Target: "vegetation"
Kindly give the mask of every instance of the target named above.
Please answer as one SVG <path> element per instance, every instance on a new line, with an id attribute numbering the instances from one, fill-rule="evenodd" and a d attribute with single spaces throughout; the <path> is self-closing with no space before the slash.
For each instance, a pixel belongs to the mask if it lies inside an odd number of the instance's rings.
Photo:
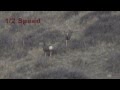
<path id="1" fill-rule="evenodd" d="M 1 11 L 0 14 L 0 77 L 1 79 L 5 78 L 20 79 L 73 79 L 94 79 L 98 78 L 101 79 L 112 78 L 110 79 L 116 78 L 120 78 L 120 49 L 120 11 L 38 11 Z M 25 25 L 15 24 L 9 24 L 5 22 L 5 19 L 10 17 L 27 19 L 34 18 L 40 18 L 42 23 L 36 25 L 30 24 Z M 47 42 L 47 44 L 55 46 L 54 53 L 50 58 L 49 56 L 45 57 L 43 50 L 43 41 Z M 65 39 L 64 32 L 72 29 L 72 35 L 71 39 L 68 43 L 67 48 Z"/>

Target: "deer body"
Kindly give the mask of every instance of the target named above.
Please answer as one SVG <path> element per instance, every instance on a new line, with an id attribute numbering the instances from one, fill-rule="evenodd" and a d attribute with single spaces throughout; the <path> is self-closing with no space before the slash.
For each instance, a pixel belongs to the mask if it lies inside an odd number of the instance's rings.
<path id="1" fill-rule="evenodd" d="M 44 54 L 46 57 L 49 52 L 49 49 L 45 42 L 43 42 L 43 48 Z"/>
<path id="2" fill-rule="evenodd" d="M 46 58 L 46 56 L 51 56 L 52 56 L 52 55 L 54 48 L 52 45 L 47 45 L 44 41 L 43 44 L 43 50 Z"/>
<path id="3" fill-rule="evenodd" d="M 66 46 L 67 47 L 68 46 L 68 42 L 71 38 L 72 34 L 72 31 L 69 31 L 66 33 L 65 34 Z"/>

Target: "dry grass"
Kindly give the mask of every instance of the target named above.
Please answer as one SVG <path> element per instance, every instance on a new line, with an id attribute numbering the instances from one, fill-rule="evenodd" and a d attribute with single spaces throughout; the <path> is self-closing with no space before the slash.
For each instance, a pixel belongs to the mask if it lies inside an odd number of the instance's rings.
<path id="1" fill-rule="evenodd" d="M 120 61 L 120 42 L 119 38 L 120 30 L 119 31 L 120 23 L 120 12 L 110 11 L 109 12 L 105 11 L 97 12 L 99 11 L 55 11 L 43 11 L 39 12 L 31 11 L 16 11 L 2 12 L 1 10 L 0 15 L 0 79 L 6 78 L 7 79 L 11 78 L 14 79 L 20 78 L 18 79 L 33 79 L 31 78 L 38 79 L 87 79 L 98 78 L 102 79 L 109 78 L 120 78 L 120 69 L 119 65 Z M 24 26 L 16 25 L 9 25 L 4 22 L 4 19 L 12 16 L 18 18 L 17 17 L 31 18 L 36 17 L 41 18 L 41 24 L 36 26 L 28 25 Z M 42 44 L 38 44 L 43 42 L 43 40 L 47 41 L 55 47 L 55 51 L 53 57 L 45 57 L 42 48 Z M 63 31 L 69 30 L 73 30 L 73 35 L 68 47 L 66 49 L 65 44 L 64 35 Z"/>

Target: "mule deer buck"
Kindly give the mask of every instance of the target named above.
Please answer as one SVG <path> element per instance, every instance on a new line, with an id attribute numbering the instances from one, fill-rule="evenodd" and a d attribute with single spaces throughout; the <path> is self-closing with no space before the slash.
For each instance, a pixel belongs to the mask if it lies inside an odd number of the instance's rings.
<path id="1" fill-rule="evenodd" d="M 67 48 L 68 46 L 68 42 L 71 38 L 73 32 L 70 30 L 66 32 L 64 32 L 65 34 L 66 46 Z"/>
<path id="2" fill-rule="evenodd" d="M 48 56 L 52 56 L 54 48 L 52 45 L 47 45 L 46 42 L 43 42 L 43 49 L 45 57 Z"/>

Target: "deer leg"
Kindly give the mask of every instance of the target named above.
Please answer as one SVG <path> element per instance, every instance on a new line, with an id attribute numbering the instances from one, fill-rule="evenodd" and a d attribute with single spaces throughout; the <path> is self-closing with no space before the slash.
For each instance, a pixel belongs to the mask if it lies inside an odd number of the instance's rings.
<path id="1" fill-rule="evenodd" d="M 52 55 L 52 51 L 50 51 L 50 58 Z"/>

